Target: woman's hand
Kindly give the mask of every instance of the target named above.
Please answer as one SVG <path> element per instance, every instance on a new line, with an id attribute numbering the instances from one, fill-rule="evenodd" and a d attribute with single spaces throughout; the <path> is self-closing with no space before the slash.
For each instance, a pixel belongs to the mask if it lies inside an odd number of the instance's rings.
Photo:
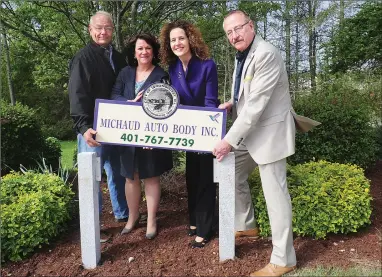
<path id="1" fill-rule="evenodd" d="M 127 102 L 136 102 L 140 100 L 142 98 L 143 94 L 143 90 L 139 92 L 133 100 L 127 100 Z"/>

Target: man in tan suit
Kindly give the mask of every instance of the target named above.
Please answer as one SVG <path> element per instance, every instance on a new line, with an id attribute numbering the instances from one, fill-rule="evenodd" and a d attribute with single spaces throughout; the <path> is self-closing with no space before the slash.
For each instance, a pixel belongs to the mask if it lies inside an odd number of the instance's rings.
<path id="1" fill-rule="evenodd" d="M 286 179 L 286 158 L 295 153 L 295 133 L 296 127 L 305 131 L 320 123 L 294 114 L 291 102 L 287 74 L 284 62 L 278 50 L 272 45 L 256 34 L 254 24 L 246 13 L 238 10 L 229 13 L 224 19 L 223 28 L 232 46 L 237 49 L 235 70 L 233 76 L 232 96 L 230 101 L 220 105 L 221 109 L 233 110 L 233 118 L 237 117 L 228 133 L 214 148 L 213 153 L 220 162 L 234 147 L 235 159 L 235 183 L 236 188 L 235 207 L 235 236 L 258 236 L 258 231 L 254 217 L 254 211 L 247 179 L 255 167 L 258 165 L 271 226 L 273 249 L 269 264 L 262 269 L 251 274 L 251 276 L 279 276 L 293 270 L 296 265 L 296 257 L 293 245 L 292 226 L 292 207 Z"/>

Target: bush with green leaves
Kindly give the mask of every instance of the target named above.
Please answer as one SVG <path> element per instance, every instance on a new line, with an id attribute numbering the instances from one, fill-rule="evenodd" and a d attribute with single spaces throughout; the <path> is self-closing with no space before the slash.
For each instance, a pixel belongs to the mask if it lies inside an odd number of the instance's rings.
<path id="1" fill-rule="evenodd" d="M 17 171 L 21 163 L 28 168 L 32 166 L 35 167 L 37 162 L 41 157 L 41 153 L 44 146 L 44 140 L 39 122 L 36 118 L 35 111 L 32 109 L 19 103 L 14 106 L 12 106 L 2 101 L 0 102 L 1 110 L 1 161 L 2 175 L 8 172 L 12 169 Z"/>
<path id="2" fill-rule="evenodd" d="M 45 139 L 42 133 L 40 123 L 34 110 L 19 103 L 14 106 L 0 100 L 1 112 L 1 148 L 2 152 L 1 159 L 1 176 L 13 170 L 18 171 L 21 165 L 27 168 L 37 168 L 42 159 L 45 158 L 47 164 L 52 166 L 55 171 L 59 166 L 59 159 L 61 155 L 61 147 L 57 139 L 50 137 Z"/>
<path id="3" fill-rule="evenodd" d="M 57 170 L 59 168 L 60 164 L 60 159 L 62 154 L 61 147 L 60 143 L 58 139 L 54 137 L 49 137 L 45 139 L 45 143 L 43 149 L 42 155 L 45 160 L 45 164 L 51 165 L 53 170 Z"/>
<path id="4" fill-rule="evenodd" d="M 348 163 L 358 165 L 363 168 L 373 165 L 376 160 L 377 150 L 376 129 L 373 123 L 375 116 L 374 110 L 367 95 L 363 94 L 356 90 L 337 91 L 333 88 L 327 92 L 318 92 L 314 94 L 302 96 L 296 99 L 294 103 L 294 107 L 297 113 L 315 119 L 323 124 L 308 133 L 298 133 L 296 137 L 296 154 L 288 158 L 288 163 L 293 164 L 298 164 L 311 161 L 324 160 L 346 164 Z"/>
<path id="5" fill-rule="evenodd" d="M 377 157 L 380 159 L 382 159 L 382 123 L 381 125 L 377 127 L 377 142 L 378 148 Z"/>
<path id="6" fill-rule="evenodd" d="M 364 170 L 355 165 L 351 165 L 332 163 L 325 161 L 321 161 L 292 166 L 288 166 L 287 172 L 288 186 L 292 201 L 293 213 L 293 230 L 295 234 L 302 236 L 311 236 L 315 238 L 325 238 L 328 233 L 341 233 L 346 234 L 351 232 L 355 232 L 360 228 L 370 223 L 371 207 L 370 184 L 368 179 L 364 175 Z M 255 214 L 259 227 L 262 236 L 269 236 L 271 232 L 268 215 L 261 185 L 258 168 L 250 176 L 249 180 L 255 209 Z"/>
<path id="7" fill-rule="evenodd" d="M 8 260 L 15 261 L 20 260 L 33 251 L 36 247 L 40 247 L 58 234 L 65 226 L 65 224 L 70 217 L 70 212 L 73 194 L 70 187 L 63 182 L 57 175 L 26 172 L 25 174 L 12 172 L 2 177 L 2 184 L 0 189 L 1 197 L 1 236 L 2 240 L 1 247 L 1 257 L 2 261 Z"/>

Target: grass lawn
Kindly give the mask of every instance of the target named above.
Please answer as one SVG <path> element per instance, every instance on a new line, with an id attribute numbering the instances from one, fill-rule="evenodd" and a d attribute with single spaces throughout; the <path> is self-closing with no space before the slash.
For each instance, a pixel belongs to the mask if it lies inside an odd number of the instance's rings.
<path id="1" fill-rule="evenodd" d="M 304 268 L 298 269 L 291 273 L 284 275 L 289 277 L 296 276 L 381 276 L 381 268 L 376 265 L 371 267 L 369 266 L 360 266 L 348 268 L 326 267 L 320 266 L 316 268 Z"/>
<path id="2" fill-rule="evenodd" d="M 62 154 L 61 160 L 63 169 L 64 168 L 71 169 L 73 166 L 73 154 L 76 147 L 77 143 L 74 139 L 73 141 L 62 141 L 60 142 L 61 146 Z"/>

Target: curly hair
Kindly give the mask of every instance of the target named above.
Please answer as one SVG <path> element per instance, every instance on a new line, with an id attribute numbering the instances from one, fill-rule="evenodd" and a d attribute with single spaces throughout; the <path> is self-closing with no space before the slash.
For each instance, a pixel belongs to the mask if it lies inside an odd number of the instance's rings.
<path id="1" fill-rule="evenodd" d="M 157 40 L 154 36 L 148 33 L 142 33 L 136 35 L 129 39 L 125 39 L 125 44 L 126 46 L 123 52 L 126 57 L 127 57 L 127 61 L 129 66 L 137 66 L 138 64 L 137 60 L 135 58 L 135 48 L 137 40 L 139 39 L 143 40 L 153 48 L 153 57 L 152 64 L 157 66 L 160 61 L 159 56 L 159 51 L 160 45 Z"/>
<path id="2" fill-rule="evenodd" d="M 168 65 L 172 64 L 176 61 L 177 57 L 173 52 L 170 45 L 170 33 L 173 29 L 178 28 L 183 29 L 189 41 L 191 53 L 196 56 L 202 60 L 205 60 L 209 58 L 209 50 L 207 45 L 204 41 L 201 34 L 200 30 L 195 26 L 187 21 L 182 20 L 178 20 L 173 22 L 165 24 L 162 28 L 160 34 L 160 41 L 161 45 L 160 50 L 160 57 L 163 64 Z"/>

